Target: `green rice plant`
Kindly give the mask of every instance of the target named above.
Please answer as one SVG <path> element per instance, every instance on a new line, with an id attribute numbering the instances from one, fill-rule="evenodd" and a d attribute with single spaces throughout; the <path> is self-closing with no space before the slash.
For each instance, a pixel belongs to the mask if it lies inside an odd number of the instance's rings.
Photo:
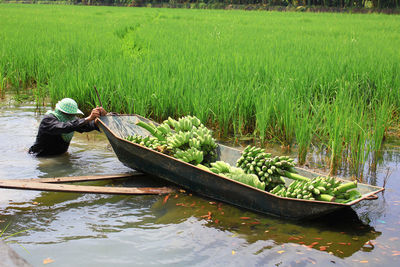
<path id="1" fill-rule="evenodd" d="M 290 148 L 294 140 L 295 136 L 296 112 L 296 99 L 292 91 L 284 89 L 278 94 L 274 104 L 274 112 L 276 123 L 275 127 L 273 128 L 275 133 L 275 137 L 279 140 L 284 147 Z"/>
<path id="2" fill-rule="evenodd" d="M 271 138 L 271 136 L 267 136 L 267 131 L 270 126 L 274 124 L 274 114 L 272 93 L 270 89 L 266 89 L 261 97 L 257 98 L 256 99 L 256 128 L 258 132 L 262 142 L 265 142 L 267 138 Z"/>
<path id="3" fill-rule="evenodd" d="M 343 83 L 338 85 L 338 92 L 333 102 L 328 104 L 325 108 L 324 113 L 326 124 L 324 128 L 326 128 L 326 134 L 329 138 L 327 145 L 329 149 L 330 153 L 330 175 L 336 174 L 338 168 L 341 164 L 343 157 L 343 153 L 348 143 L 347 134 L 349 127 L 351 127 L 351 119 L 353 115 L 353 105 L 352 101 L 350 97 L 350 92 L 345 88 Z"/>
<path id="4" fill-rule="evenodd" d="M 362 109 L 357 111 L 353 122 L 355 126 L 359 128 L 358 131 L 353 130 L 348 132 L 349 136 L 348 137 L 348 143 L 349 145 L 348 150 L 350 155 L 349 160 L 349 165 L 352 174 L 362 180 L 364 165 L 369 153 L 368 145 L 367 144 L 368 134 L 365 130 L 367 126 L 367 121 L 365 118 L 365 114 Z"/>
<path id="5" fill-rule="evenodd" d="M 214 127 L 220 137 L 247 135 L 259 138 L 264 142 L 278 142 L 285 147 L 298 145 L 300 162 L 305 159 L 311 139 L 316 146 L 327 148 L 332 172 L 357 159 L 361 162 L 361 140 L 364 136 L 360 129 L 364 131 L 371 150 L 378 150 L 379 144 L 384 138 L 386 129 L 395 122 L 385 119 L 385 114 L 400 114 L 400 96 L 397 91 L 400 86 L 400 57 L 398 50 L 400 39 L 396 31 L 400 26 L 397 16 L 376 15 L 258 12 L 229 11 L 221 10 L 141 9 L 135 8 L 33 5 L 0 5 L 0 71 L 3 79 L 19 93 L 24 89 L 34 90 L 36 101 L 42 103 L 46 96 L 53 105 L 62 97 L 73 97 L 86 112 L 98 103 L 93 88 L 94 84 L 99 89 L 103 105 L 107 110 L 122 113 L 134 113 L 152 118 L 160 122 L 170 116 L 175 118 L 188 114 L 195 115 L 208 125 Z M 376 123 L 366 123 L 355 117 L 354 110 L 363 114 L 363 120 L 375 119 Z"/>
<path id="6" fill-rule="evenodd" d="M 382 159 L 382 144 L 384 140 L 386 131 L 387 131 L 389 126 L 392 124 L 393 118 L 392 112 L 394 108 L 390 106 L 388 99 L 385 98 L 381 101 L 375 100 L 372 106 L 374 117 L 374 121 L 373 119 L 371 123 L 370 144 L 370 150 L 373 152 L 371 160 L 370 167 L 373 170 L 375 170 L 378 164 L 379 159 Z"/>
<path id="7" fill-rule="evenodd" d="M 16 243 L 20 246 L 27 252 L 29 253 L 23 246 L 16 241 L 8 240 L 8 239 L 16 236 L 20 234 L 28 231 L 34 229 L 32 228 L 31 228 L 19 231 L 9 235 L 5 235 L 5 233 L 9 227 L 11 223 L 12 222 L 8 222 L 6 226 L 2 229 L 0 229 L 0 239 L 5 242 L 8 243 Z"/>
<path id="8" fill-rule="evenodd" d="M 331 153 L 330 160 L 330 175 L 336 174 L 338 166 L 340 163 L 342 157 L 343 147 L 343 131 L 342 127 L 344 124 L 344 116 L 339 113 L 340 108 L 337 105 L 334 110 L 334 116 L 329 123 L 329 140 L 328 147 Z"/>
<path id="9" fill-rule="evenodd" d="M 304 165 L 309 148 L 311 144 L 315 127 L 315 120 L 316 116 L 312 115 L 314 114 L 313 106 L 306 103 L 299 103 L 297 108 L 297 112 L 298 116 L 296 119 L 296 124 L 295 131 L 296 141 L 298 148 L 298 161 L 299 165 Z"/>
<path id="10" fill-rule="evenodd" d="M 372 110 L 374 111 L 375 117 L 373 121 L 371 126 L 372 130 L 371 145 L 371 149 L 374 151 L 381 151 L 382 143 L 384 139 L 385 133 L 390 125 L 392 120 L 392 116 L 391 112 L 393 111 L 393 107 L 389 104 L 389 100 L 386 98 L 380 101 L 375 100 L 372 106 L 373 106 Z"/>
<path id="11" fill-rule="evenodd" d="M 1 75 L 1 72 L 0 75 L 0 98 L 4 98 L 6 87 L 6 78 Z"/>

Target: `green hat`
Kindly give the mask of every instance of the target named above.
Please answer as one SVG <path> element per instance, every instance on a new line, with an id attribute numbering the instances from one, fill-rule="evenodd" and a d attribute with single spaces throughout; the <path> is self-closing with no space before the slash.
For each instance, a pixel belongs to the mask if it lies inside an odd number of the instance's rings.
<path id="1" fill-rule="evenodd" d="M 56 104 L 56 109 L 57 109 L 64 113 L 74 115 L 81 114 L 81 115 L 85 114 L 80 110 L 79 111 L 77 103 L 73 100 L 74 99 L 69 98 L 65 98 L 61 100 Z"/>

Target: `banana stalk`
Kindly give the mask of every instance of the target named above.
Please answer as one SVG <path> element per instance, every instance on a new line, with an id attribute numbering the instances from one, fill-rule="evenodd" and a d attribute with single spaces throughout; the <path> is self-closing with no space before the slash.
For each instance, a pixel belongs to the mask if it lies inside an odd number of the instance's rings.
<path id="1" fill-rule="evenodd" d="M 151 133 L 154 136 L 160 140 L 164 141 L 166 140 L 162 133 L 159 131 L 152 125 L 148 123 L 141 121 L 140 121 L 135 124 L 145 129 Z"/>

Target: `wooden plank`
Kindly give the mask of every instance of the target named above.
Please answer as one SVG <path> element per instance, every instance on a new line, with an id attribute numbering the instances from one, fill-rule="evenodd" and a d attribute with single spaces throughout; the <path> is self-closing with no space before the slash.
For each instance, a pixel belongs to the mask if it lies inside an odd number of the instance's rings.
<path id="1" fill-rule="evenodd" d="M 63 177 L 45 178 L 23 179 L 19 179 L 16 181 L 32 182 L 53 183 L 61 183 L 74 182 L 95 181 L 101 180 L 118 179 L 127 178 L 137 176 L 141 176 L 145 175 L 145 174 L 138 172 L 134 172 L 132 173 L 115 174 L 105 175 L 99 175 L 85 176 Z"/>
<path id="2" fill-rule="evenodd" d="M 0 180 L 0 188 L 18 189 L 31 190 L 48 191 L 65 192 L 86 193 L 107 194 L 139 195 L 148 194 L 166 194 L 175 191 L 171 188 L 165 187 L 125 187 L 115 187 L 93 186 L 71 185 L 56 184 L 26 181 L 14 180 Z"/>

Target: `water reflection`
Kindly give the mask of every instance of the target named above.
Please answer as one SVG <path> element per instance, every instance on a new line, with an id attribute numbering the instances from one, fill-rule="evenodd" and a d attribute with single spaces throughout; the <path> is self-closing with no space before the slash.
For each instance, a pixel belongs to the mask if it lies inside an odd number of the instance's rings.
<path id="1" fill-rule="evenodd" d="M 379 200 L 361 202 L 352 209 L 343 210 L 325 217 L 310 221 L 293 222 L 251 212 L 226 204 L 178 191 L 167 196 L 123 196 L 5 190 L 0 189 L 0 229 L 10 222 L 9 233 L 35 228 L 13 238 L 28 250 L 29 254 L 17 245 L 12 247 L 35 266 L 40 266 L 44 258 L 51 257 L 58 266 L 84 265 L 89 266 L 110 265 L 131 266 L 134 261 L 136 266 L 163 265 L 185 266 L 190 265 L 239 265 L 296 266 L 315 265 L 319 266 L 338 265 L 349 266 L 366 260 L 375 265 L 398 266 L 397 250 L 400 246 L 398 227 L 400 220 L 399 180 L 395 179 L 400 173 L 397 169 L 400 158 L 400 152 L 393 147 L 382 153 L 383 161 L 377 165 L 376 172 L 366 176 L 366 181 L 382 186 L 388 167 L 392 171 L 384 194 L 379 194 Z M 34 140 L 40 118 L 35 116 L 34 107 L 10 107 L 0 109 L 0 176 L 10 179 L 120 173 L 131 171 L 117 160 L 104 135 L 96 133 L 76 134 L 68 153 L 57 157 L 41 159 L 32 158 L 26 151 Z M 160 185 L 161 181 L 153 177 L 145 176 L 126 180 L 80 183 L 85 185 L 128 186 Z M 313 154 L 316 163 L 309 167 L 323 166 L 324 155 Z"/>
<path id="2" fill-rule="evenodd" d="M 60 175 L 61 176 L 68 176 L 70 175 L 70 171 L 73 170 L 75 166 L 77 165 L 73 162 L 77 160 L 77 156 L 74 156 L 67 152 L 61 155 L 53 157 L 39 158 L 38 159 L 37 170 L 39 171 L 40 175 L 39 177 L 45 178 L 46 177 L 54 176 L 54 172 Z"/>
<path id="3" fill-rule="evenodd" d="M 354 253 L 361 249 L 365 249 L 365 242 L 376 239 L 381 233 L 374 230 L 374 228 L 362 222 L 355 211 L 351 208 L 341 210 L 336 212 L 314 220 L 297 222 L 289 221 L 257 214 L 236 208 L 226 204 L 194 198 L 187 195 L 177 194 L 168 200 L 168 206 L 161 201 L 155 203 L 152 208 L 153 212 L 159 215 L 155 222 L 158 224 L 176 224 L 193 217 L 206 222 L 204 226 L 216 228 L 220 230 L 233 232 L 246 240 L 249 244 L 257 242 L 261 240 L 272 240 L 276 246 L 288 243 L 300 244 L 309 248 L 325 251 L 342 258 L 350 256 Z"/>
<path id="4" fill-rule="evenodd" d="M 26 203 L 15 203 L 10 207 L 12 218 L 18 223 L 14 225 L 15 230 L 21 230 L 28 225 L 35 228 L 35 236 L 42 232 L 56 232 L 55 237 L 39 241 L 35 243 L 54 244 L 71 240 L 106 238 L 115 233 L 135 229 L 150 229 L 163 231 L 167 225 L 178 225 L 194 224 L 198 227 L 205 227 L 226 233 L 231 237 L 236 237 L 243 240 L 248 245 L 265 241 L 273 247 L 290 244 L 298 245 L 307 250 L 313 250 L 322 251 L 340 258 L 346 258 L 358 251 L 370 251 L 374 249 L 373 245 L 366 245 L 368 241 L 377 239 L 381 234 L 372 227 L 362 222 L 355 211 L 351 209 L 346 209 L 315 220 L 298 222 L 285 221 L 280 219 L 257 214 L 228 205 L 194 196 L 186 192 L 180 192 L 166 196 L 138 196 L 132 197 L 62 193 L 47 192 L 34 199 L 37 205 L 26 206 Z M 121 181 L 114 185 L 138 185 L 134 181 Z M 152 177 L 143 177 L 142 180 L 150 180 Z M 160 182 L 155 178 L 154 183 Z"/>

